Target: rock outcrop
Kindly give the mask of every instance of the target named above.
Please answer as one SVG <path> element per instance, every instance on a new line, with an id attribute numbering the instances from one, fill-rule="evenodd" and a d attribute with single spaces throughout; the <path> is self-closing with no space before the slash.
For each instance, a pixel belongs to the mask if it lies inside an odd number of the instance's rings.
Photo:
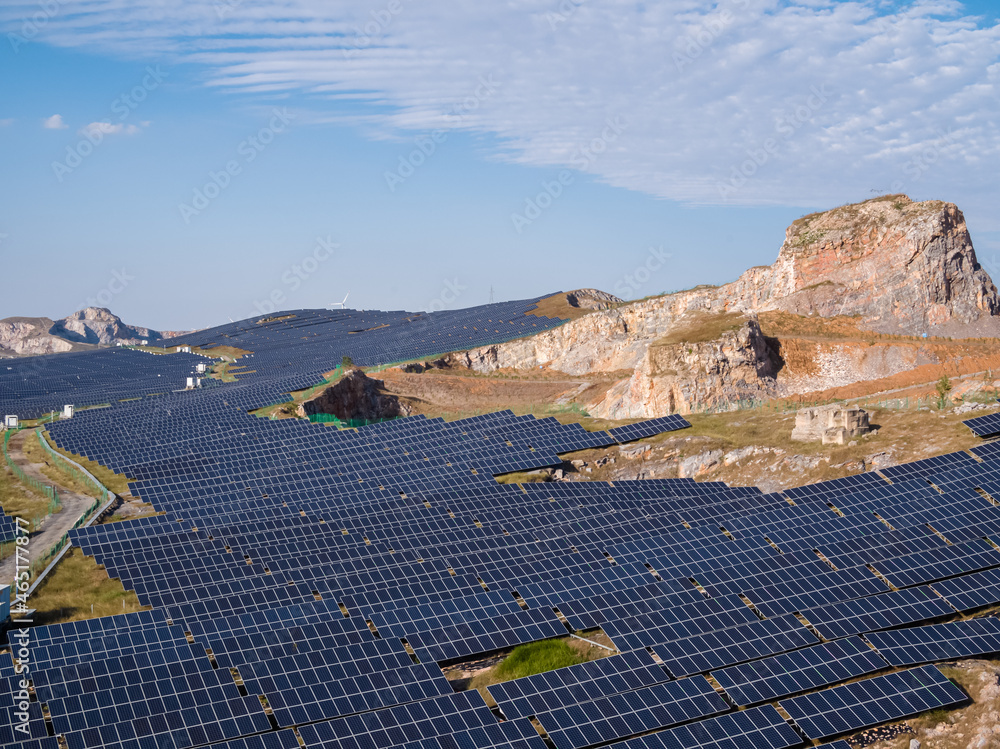
<path id="1" fill-rule="evenodd" d="M 162 332 L 147 328 L 127 325 L 108 309 L 91 307 L 74 313 L 62 319 L 16 317 L 0 320 L 0 351 L 21 355 L 51 354 L 91 348 L 101 345 L 111 345 L 119 342 L 138 343 L 142 340 L 157 341 L 183 334 L 175 331 Z"/>
<path id="2" fill-rule="evenodd" d="M 609 293 L 595 289 L 586 288 L 588 289 L 579 289 L 567 294 L 567 300 L 570 305 L 582 309 L 596 310 L 599 309 L 607 309 L 617 304 L 623 303 L 623 300 Z"/>
<path id="3" fill-rule="evenodd" d="M 362 419 L 371 420 L 388 419 L 410 415 L 411 409 L 397 397 L 386 392 L 383 381 L 370 378 L 360 369 L 351 369 L 337 383 L 325 389 L 315 397 L 302 403 L 299 409 L 299 415 L 307 417 L 314 414 L 332 414 L 342 421 Z"/>
<path id="4" fill-rule="evenodd" d="M 739 404 L 774 397 L 778 391 L 776 378 L 780 364 L 777 352 L 770 347 L 755 320 L 748 320 L 735 330 L 726 331 L 713 340 L 693 343 L 652 344 L 647 348 L 644 358 L 635 369 L 631 377 L 614 385 L 600 401 L 590 406 L 592 415 L 610 419 L 642 418 L 650 414 L 688 413 L 706 408 L 726 410 Z"/>
<path id="5" fill-rule="evenodd" d="M 912 335 L 975 336 L 1000 334 L 1000 296 L 988 273 L 980 267 L 962 212 L 953 204 L 939 201 L 913 202 L 904 195 L 887 196 L 804 217 L 790 225 L 774 265 L 750 269 L 735 282 L 719 288 L 727 308 L 746 312 L 781 310 L 803 315 L 836 316 L 861 316 L 863 327 L 881 332 Z"/>
<path id="6" fill-rule="evenodd" d="M 81 348 L 64 339 L 49 334 L 53 321 L 47 318 L 25 318 L 15 317 L 0 320 L 0 353 L 23 355 L 62 353 Z"/>
<path id="7" fill-rule="evenodd" d="M 138 342 L 143 339 L 153 341 L 171 337 L 179 334 L 171 331 L 164 333 L 147 328 L 128 325 L 106 308 L 91 307 L 74 313 L 63 319 L 56 322 L 49 333 L 73 342 L 96 344 L 112 344 L 118 341 Z"/>
<path id="8" fill-rule="evenodd" d="M 939 201 L 916 202 L 897 194 L 804 217 L 790 226 L 775 264 L 750 269 L 732 283 L 717 287 L 706 286 L 596 311 L 533 337 L 450 355 L 448 364 L 487 373 L 502 369 L 552 369 L 572 375 L 621 372 L 623 376 L 600 400 L 585 405 L 593 415 L 609 418 L 641 418 L 719 408 L 740 402 L 828 388 L 892 375 L 939 360 L 933 348 L 877 346 L 844 352 L 840 343 L 811 342 L 810 366 L 776 376 L 782 368 L 782 354 L 761 333 L 755 316 L 772 311 L 818 317 L 853 316 L 861 330 L 909 335 L 964 337 L 1000 336 L 1000 295 L 986 271 L 979 266 L 964 219 L 957 206 Z M 742 320 L 741 327 L 688 338 L 683 346 L 661 345 L 699 317 Z"/>
<path id="9" fill-rule="evenodd" d="M 790 438 L 796 441 L 820 441 L 824 444 L 846 444 L 849 439 L 871 432 L 868 413 L 862 409 L 855 407 L 846 407 L 834 405 L 801 410 L 796 414 L 795 425 Z"/>

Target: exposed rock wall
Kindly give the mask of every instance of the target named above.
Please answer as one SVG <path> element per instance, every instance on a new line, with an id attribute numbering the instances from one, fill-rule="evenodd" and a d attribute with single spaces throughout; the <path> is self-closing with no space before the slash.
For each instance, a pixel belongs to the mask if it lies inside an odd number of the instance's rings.
<path id="1" fill-rule="evenodd" d="M 702 287 L 607 310 L 600 310 L 530 338 L 452 355 L 448 363 L 486 373 L 502 369 L 552 369 L 575 375 L 631 371 L 599 401 L 588 406 L 593 414 L 614 418 L 637 418 L 723 407 L 728 403 L 819 390 L 894 375 L 938 360 L 933 351 L 910 345 L 861 347 L 851 344 L 809 344 L 808 366 L 782 369 L 781 353 L 772 351 L 752 319 L 759 312 L 775 310 L 823 317 L 858 316 L 863 329 L 918 336 L 924 334 L 955 337 L 1000 336 L 1000 296 L 988 274 L 978 264 L 962 212 L 952 204 L 936 201 L 915 203 L 905 196 L 889 196 L 804 217 L 789 227 L 775 264 L 748 269 L 738 280 L 720 287 Z M 743 313 L 751 319 L 740 333 L 705 342 L 665 348 L 656 343 L 698 314 Z"/>
<path id="2" fill-rule="evenodd" d="M 395 396 L 386 392 L 383 381 L 367 377 L 361 369 L 354 369 L 347 372 L 336 384 L 327 388 L 314 398 L 303 403 L 299 408 L 300 415 L 307 416 L 314 414 L 333 414 L 340 420 L 362 419 L 375 420 L 410 415 L 410 408 Z"/>
<path id="3" fill-rule="evenodd" d="M 29 318 L 9 318 L 0 321 L 0 351 L 20 355 L 61 353 L 73 350 L 74 346 L 71 342 L 53 336 L 48 333 L 52 321 L 44 318 L 33 319 Z"/>
<path id="4" fill-rule="evenodd" d="M 114 344 L 118 341 L 137 343 L 143 339 L 156 341 L 182 334 L 174 331 L 161 332 L 147 328 L 128 325 L 106 308 L 87 308 L 55 321 L 43 317 L 37 318 L 17 317 L 0 320 L 0 351 L 23 355 L 32 355 L 56 353 L 85 349 L 93 346 Z"/>
<path id="5" fill-rule="evenodd" d="M 916 203 L 902 195 L 889 196 L 804 217 L 790 226 L 774 265 L 750 269 L 735 282 L 718 290 L 727 298 L 726 307 L 743 311 L 783 310 L 797 314 L 862 316 L 865 327 L 873 330 L 914 335 L 997 335 L 1000 331 L 1000 297 L 988 273 L 979 266 L 963 214 L 954 204 L 937 201 Z"/>
<path id="6" fill-rule="evenodd" d="M 780 362 L 755 321 L 749 320 L 737 330 L 724 333 L 716 340 L 691 344 L 685 343 L 648 347 L 644 358 L 630 378 L 614 385 L 601 400 L 587 407 L 593 415 L 610 419 L 640 418 L 677 413 L 686 413 L 707 408 L 718 410 L 733 408 L 740 402 L 763 400 L 777 395 L 779 388 L 776 378 Z"/>

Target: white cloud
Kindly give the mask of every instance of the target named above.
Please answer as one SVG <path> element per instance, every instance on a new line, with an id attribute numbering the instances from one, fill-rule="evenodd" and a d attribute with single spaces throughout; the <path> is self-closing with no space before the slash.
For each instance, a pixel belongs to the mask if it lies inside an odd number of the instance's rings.
<path id="1" fill-rule="evenodd" d="M 138 133 L 142 129 L 138 126 L 133 124 L 115 123 L 101 121 L 97 121 L 89 124 L 80 130 L 80 134 L 85 135 L 96 133 L 103 135 L 121 135 L 119 134 L 132 135 Z M 144 121 L 141 126 L 149 125 L 148 121 Z"/>
<path id="2" fill-rule="evenodd" d="M 43 120 L 42 123 L 43 128 L 57 130 L 65 129 L 68 127 L 60 114 L 55 114 L 50 117 Z"/>
<path id="3" fill-rule="evenodd" d="M 14 120 L 13 118 L 8 118 L 4 119 L 0 119 L 0 127 L 6 127 L 12 124 L 13 124 Z"/>
<path id="4" fill-rule="evenodd" d="M 1000 28 L 966 16 L 960 3 L 947 0 L 922 0 L 891 6 L 879 0 L 720 0 L 712 5 L 694 0 L 519 0 L 461 5 L 433 0 L 331 4 L 324 0 L 217 0 L 216 5 L 192 0 L 64 0 L 65 12 L 51 19 L 45 33 L 48 43 L 114 51 L 124 55 L 195 62 L 206 68 L 208 84 L 221 90 L 255 92 L 262 100 L 292 93 L 307 94 L 312 117 L 358 122 L 374 137 L 405 137 L 436 127 L 456 127 L 497 138 L 496 158 L 551 168 L 576 165 L 606 183 L 688 203 L 824 205 L 886 189 L 992 204 L 1000 157 Z M 596 159 L 575 159 L 616 115 L 628 121 L 628 129 Z M 493 76 L 498 89 L 457 120 L 448 114 L 473 97 L 481 76 Z M 22 17 L 32 3 L 17 1 L 0 13 L 0 20 Z M 356 100 L 345 116 L 344 99 Z"/>

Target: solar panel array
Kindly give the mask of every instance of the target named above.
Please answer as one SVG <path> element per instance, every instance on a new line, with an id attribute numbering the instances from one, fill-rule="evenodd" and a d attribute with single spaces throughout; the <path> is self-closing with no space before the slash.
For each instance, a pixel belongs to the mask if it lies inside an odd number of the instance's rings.
<path id="1" fill-rule="evenodd" d="M 426 357 L 503 342 L 543 331 L 561 324 L 566 320 L 533 314 L 540 297 L 464 309 L 424 313 L 310 309 L 296 310 L 236 322 L 157 342 L 168 352 L 182 346 L 209 348 L 225 345 L 254 352 L 229 368 L 245 384 L 258 384 L 263 406 L 277 401 L 280 394 L 314 385 L 347 355 L 360 367 Z M 0 412 L 31 420 L 71 402 L 79 408 L 107 404 L 116 407 L 121 400 L 167 395 L 186 386 L 186 378 L 195 374 L 195 365 L 207 360 L 195 354 L 157 355 L 130 349 L 112 349 L 4 360 L 0 370 Z M 216 380 L 202 380 L 205 387 L 216 385 Z"/>
<path id="2" fill-rule="evenodd" d="M 965 693 L 948 679 L 933 665 L 890 674 L 838 686 L 828 690 L 783 701 L 780 704 L 810 739 L 821 739 L 842 734 L 935 709 L 957 705 L 967 700 Z"/>
<path id="3" fill-rule="evenodd" d="M 0 729 L 0 747 L 53 748 L 59 733 L 68 747 L 280 749 L 287 747 L 457 749 L 569 747 L 792 747 L 962 701 L 966 696 L 925 663 L 992 652 L 1000 635 L 994 618 L 957 622 L 958 616 L 1000 602 L 1000 452 L 984 448 L 780 492 L 679 479 L 508 485 L 494 476 L 556 465 L 572 450 L 616 444 L 687 426 L 676 416 L 600 432 L 505 411 L 450 422 L 418 416 L 341 432 L 297 420 L 267 421 L 245 413 L 315 381 L 346 353 L 358 363 L 376 363 L 462 347 L 550 322 L 524 313 L 534 301 L 447 316 L 311 311 L 203 331 L 175 343 L 235 346 L 254 351 L 238 368 L 240 381 L 93 409 L 49 427 L 56 444 L 131 477 L 130 490 L 164 514 L 75 530 L 70 537 L 151 610 L 34 629 L 30 739 Z M 619 652 L 606 658 L 489 687 L 493 710 L 475 690 L 456 693 L 441 668 L 533 642 L 601 626 Z M 85 356 L 118 356 L 88 364 L 81 354 L 45 398 L 68 403 L 87 389 L 73 381 L 106 377 L 115 393 L 139 392 L 172 356 L 100 351 Z M 13 703 L 0 702 L 0 724 L 13 724 Z M 41 408 L 43 393 L 26 391 L 13 396 Z M 0 677 L 13 677 L 11 662 L 0 661 Z"/>

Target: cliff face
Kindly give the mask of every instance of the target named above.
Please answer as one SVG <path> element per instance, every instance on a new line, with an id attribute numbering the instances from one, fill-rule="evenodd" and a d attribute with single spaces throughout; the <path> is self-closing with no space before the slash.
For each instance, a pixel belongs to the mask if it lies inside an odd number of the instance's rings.
<path id="1" fill-rule="evenodd" d="M 614 385 L 600 401 L 589 405 L 589 411 L 594 416 L 611 419 L 645 418 L 655 414 L 686 413 L 706 408 L 725 409 L 741 401 L 759 401 L 776 395 L 779 389 L 777 379 L 781 359 L 764 336 L 755 320 L 748 320 L 736 330 L 727 331 L 710 341 L 649 346 L 643 359 L 630 378 Z"/>
<path id="2" fill-rule="evenodd" d="M 394 418 L 411 414 L 411 410 L 405 403 L 401 403 L 397 397 L 387 392 L 383 381 L 367 377 L 361 369 L 354 369 L 349 371 L 334 385 L 325 389 L 314 398 L 304 402 L 299 407 L 299 414 L 306 417 L 315 414 L 333 414 L 340 420 L 363 419 L 373 420 Z"/>
<path id="3" fill-rule="evenodd" d="M 704 287 L 597 311 L 530 338 L 452 355 L 448 363 L 486 373 L 502 369 L 553 369 L 573 375 L 632 371 L 587 409 L 595 415 L 611 418 L 639 418 L 725 407 L 729 404 L 886 377 L 936 360 L 934 355 L 909 345 L 838 351 L 836 346 L 817 347 L 806 368 L 785 369 L 775 346 L 765 339 L 753 318 L 759 313 L 776 310 L 811 317 L 855 316 L 862 330 L 906 335 L 964 337 L 1000 336 L 1000 297 L 988 273 L 979 266 L 962 213 L 952 204 L 935 201 L 915 203 L 904 196 L 891 196 L 804 217 L 789 227 L 775 264 L 746 271 L 737 281 L 720 287 Z M 662 346 L 695 318 L 741 316 L 749 318 L 739 330 L 686 339 L 701 342 Z"/>
<path id="4" fill-rule="evenodd" d="M 735 282 L 718 289 L 727 308 L 748 311 L 781 310 L 803 315 L 836 316 L 861 316 L 864 327 L 881 332 L 913 335 L 974 336 L 1000 334 L 1000 297 L 988 273 L 979 266 L 963 214 L 955 205 L 938 201 L 915 203 L 905 196 L 889 196 L 804 217 L 791 225 L 774 265 L 749 270 Z"/>
<path id="5" fill-rule="evenodd" d="M 161 332 L 142 327 L 129 326 L 106 308 L 87 308 L 55 321 L 48 318 L 35 318 L 17 317 L 0 320 L 0 351 L 22 355 L 50 354 L 90 348 L 100 345 L 108 345 L 121 341 L 136 343 L 144 339 L 152 341 L 172 337 L 181 334 L 173 331 Z"/>
<path id="6" fill-rule="evenodd" d="M 171 337 L 173 333 L 163 333 L 143 327 L 129 326 L 108 309 L 91 307 L 74 313 L 54 324 L 50 332 L 54 335 L 79 343 L 104 344 L 111 344 L 119 340 L 135 341 L 144 339 L 151 340 L 159 340 L 166 337 Z"/>
<path id="7" fill-rule="evenodd" d="M 0 352 L 22 355 L 31 354 L 47 354 L 68 352 L 76 348 L 73 343 L 51 335 L 47 332 L 52 326 L 52 321 L 46 318 L 8 318 L 0 321 Z"/>

